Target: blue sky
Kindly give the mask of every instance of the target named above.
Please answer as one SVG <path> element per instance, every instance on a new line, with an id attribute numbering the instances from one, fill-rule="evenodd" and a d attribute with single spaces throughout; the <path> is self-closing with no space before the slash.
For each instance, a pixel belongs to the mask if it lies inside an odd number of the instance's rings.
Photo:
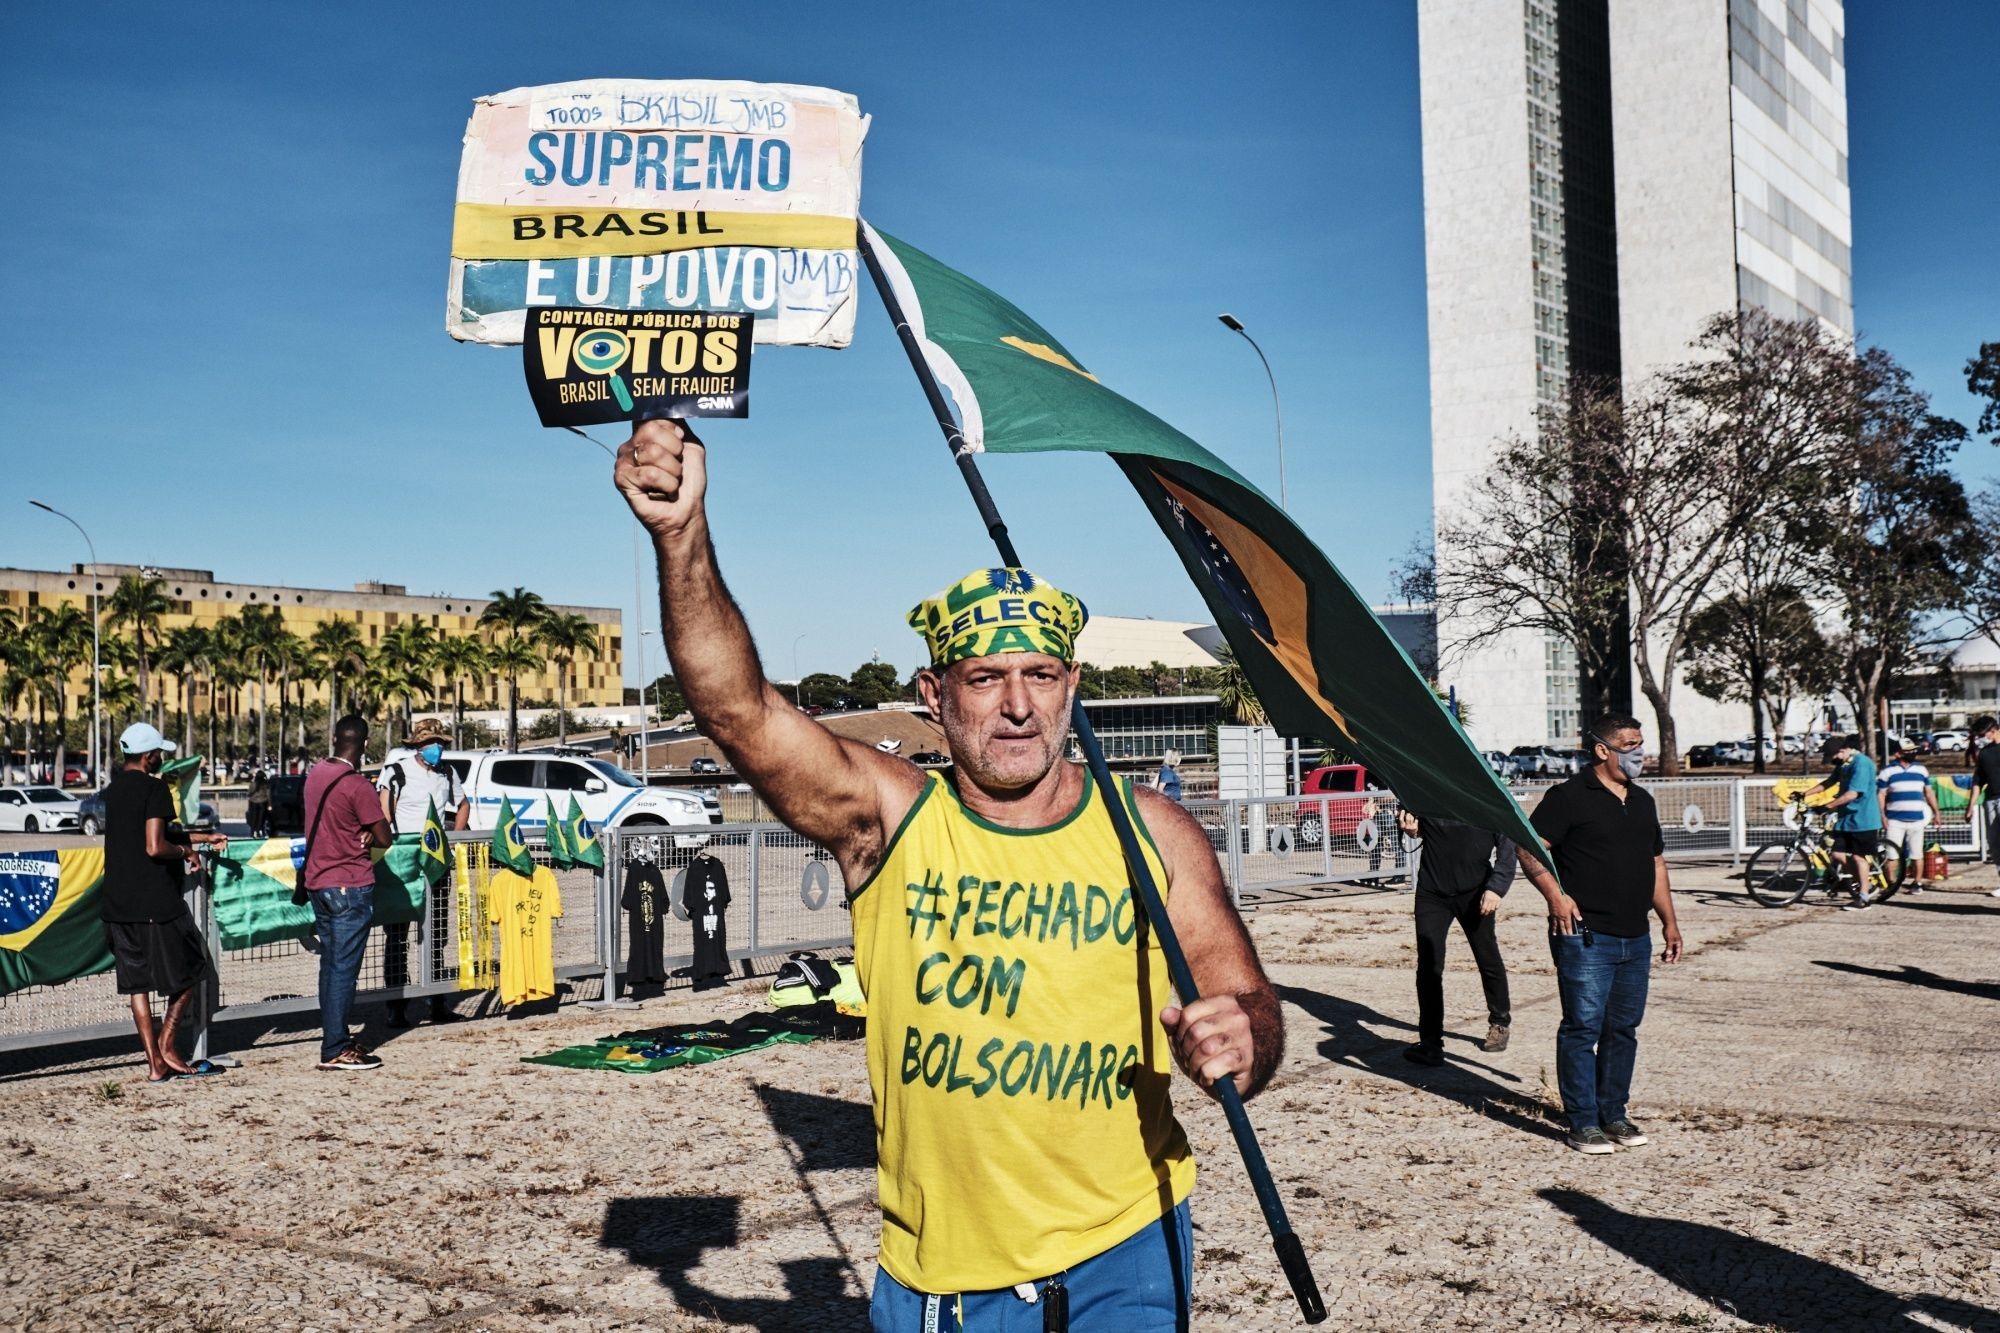
<path id="1" fill-rule="evenodd" d="M 0 245 L 15 336 L 0 366 L 0 565 L 53 568 L 85 557 L 72 529 L 25 505 L 40 497 L 81 517 L 104 559 L 213 569 L 223 579 L 340 587 L 370 578 L 465 595 L 522 583 L 556 602 L 633 606 L 630 524 L 595 449 L 536 423 L 515 352 L 453 344 L 441 326 L 459 139 L 474 96 L 516 86 L 591 77 L 734 78 L 829 85 L 855 93 L 870 116 L 862 207 L 868 218 L 1011 297 L 1056 333 L 1105 381 L 1181 427 L 1276 492 L 1269 393 L 1254 354 L 1214 318 L 1233 310 L 1265 345 L 1283 394 L 1293 512 L 1365 594 L 1384 594 L 1392 560 L 1429 529 L 1428 410 L 1414 5 L 1348 3 L 944 6 L 840 4 L 530 6 L 12 5 L 0 10 L 0 115 L 12 129 Z M 777 675 L 850 668 L 875 653 L 907 669 L 922 651 L 902 612 L 990 554 L 872 291 L 850 350 L 770 349 L 758 354 L 752 420 L 707 428 L 722 562 Z M 1960 368 L 1982 339 L 2000 339 L 2000 107 L 1989 91 L 2000 10 L 1988 4 L 1855 0 L 1847 9 L 1857 314 L 1864 334 L 1901 356 L 1944 411 L 1972 420 Z M 1108 460 L 1055 455 L 988 460 L 988 477 L 1028 562 L 1105 613 L 1203 619 L 1199 597 Z M 1968 476 L 1994 477 L 2000 455 L 1985 443 L 1967 449 Z"/>

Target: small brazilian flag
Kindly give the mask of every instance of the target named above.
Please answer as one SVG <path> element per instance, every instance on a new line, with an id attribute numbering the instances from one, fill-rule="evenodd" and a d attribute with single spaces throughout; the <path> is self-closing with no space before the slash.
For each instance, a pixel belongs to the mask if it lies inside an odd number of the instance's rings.
<path id="1" fill-rule="evenodd" d="M 420 866 L 428 883 L 435 888 L 447 878 L 450 866 L 445 828 L 433 799 L 429 804 L 422 831 Z"/>
<path id="2" fill-rule="evenodd" d="M 568 869 L 576 863 L 574 854 L 565 835 L 566 831 L 562 817 L 552 798 L 545 793 L 546 822 L 545 827 L 545 846 L 553 866 L 558 869 Z"/>
<path id="3" fill-rule="evenodd" d="M 586 818 L 576 798 L 572 794 L 568 813 L 563 822 L 565 839 L 573 863 L 601 869 L 604 865 L 604 854 L 595 829 Z"/>
<path id="4" fill-rule="evenodd" d="M 523 838 L 519 822 L 510 799 L 503 795 L 498 821 L 493 832 L 490 848 L 493 861 L 523 876 L 533 876 L 535 863 Z"/>

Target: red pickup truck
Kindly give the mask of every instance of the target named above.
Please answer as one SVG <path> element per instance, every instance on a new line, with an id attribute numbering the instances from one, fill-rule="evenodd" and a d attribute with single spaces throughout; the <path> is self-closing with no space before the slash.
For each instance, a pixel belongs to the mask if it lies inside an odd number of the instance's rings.
<path id="1" fill-rule="evenodd" d="M 1307 773 L 1302 781 L 1300 795 L 1305 799 L 1300 808 L 1298 838 L 1302 845 L 1317 846 L 1321 838 L 1321 806 L 1309 798 L 1321 796 L 1346 799 L 1330 799 L 1324 804 L 1325 821 L 1334 837 L 1351 837 L 1359 825 L 1370 816 L 1369 803 L 1363 793 L 1381 786 L 1365 766 L 1358 764 L 1336 764 L 1317 767 Z"/>

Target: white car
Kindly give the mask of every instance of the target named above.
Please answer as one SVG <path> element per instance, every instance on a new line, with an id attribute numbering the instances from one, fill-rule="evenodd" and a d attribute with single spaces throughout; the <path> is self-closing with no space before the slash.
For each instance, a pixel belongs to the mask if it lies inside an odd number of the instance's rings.
<path id="1" fill-rule="evenodd" d="M 79 812 L 77 798 L 55 787 L 33 786 L 0 788 L 0 831 L 35 833 L 51 831 L 72 832 L 78 828 Z"/>
<path id="2" fill-rule="evenodd" d="M 695 789 L 647 786 L 608 759 L 542 754 L 446 750 L 442 761 L 458 773 L 471 806 L 470 827 L 488 831 L 498 823 L 501 800 L 509 801 L 526 832 L 536 832 L 547 824 L 551 802 L 565 815 L 573 796 L 587 820 L 597 827 L 635 828 L 696 826 L 722 822 L 719 802 Z M 675 846 L 691 848 L 708 842 L 707 834 L 676 835 Z"/>
<path id="3" fill-rule="evenodd" d="M 1968 732 L 1961 730 L 1946 730 L 1933 733 L 1931 740 L 1933 750 L 1940 753 L 1949 752 L 1962 752 L 1967 749 L 1969 741 Z"/>

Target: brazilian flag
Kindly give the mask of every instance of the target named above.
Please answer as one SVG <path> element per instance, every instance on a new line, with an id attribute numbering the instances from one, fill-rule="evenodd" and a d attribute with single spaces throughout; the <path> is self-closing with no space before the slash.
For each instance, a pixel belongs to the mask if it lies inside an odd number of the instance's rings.
<path id="1" fill-rule="evenodd" d="M 1108 453 L 1132 484 L 1201 594 L 1274 727 L 1290 735 L 1319 738 L 1384 774 L 1402 802 L 1417 812 L 1454 817 L 1534 849 L 1541 845 L 1523 814 L 1426 681 L 1343 576 L 1285 512 L 1219 458 L 1165 422 L 1101 384 L 1069 349 L 1015 305 L 923 253 L 864 224 L 866 236 L 934 375 L 955 400 L 965 445 L 973 451 L 1025 453 L 1067 451 Z"/>
<path id="2" fill-rule="evenodd" d="M 566 838 L 563 820 L 552 797 L 545 794 L 546 821 L 545 826 L 545 846 L 553 866 L 558 869 L 566 869 L 575 864 L 575 858 Z"/>
<path id="3" fill-rule="evenodd" d="M 72 849 L 0 853 L 0 997 L 36 985 L 48 986 L 111 969 L 113 961 L 97 905 L 105 863 L 101 846 Z"/>
<path id="4" fill-rule="evenodd" d="M 435 887 L 446 879 L 450 870 L 448 841 L 445 828 L 433 799 L 429 802 L 421 836 L 421 865 L 424 876 L 429 885 Z"/>
<path id="5" fill-rule="evenodd" d="M 533 858 L 525 843 L 519 822 L 511 800 L 503 796 L 500 801 L 501 807 L 490 845 L 490 853 L 494 862 L 523 876 L 532 876 L 534 869 Z"/>
<path id="6" fill-rule="evenodd" d="M 604 855 L 596 830 L 586 818 L 576 797 L 572 794 L 568 813 L 564 820 L 564 836 L 573 863 L 601 869 L 604 864 Z"/>

